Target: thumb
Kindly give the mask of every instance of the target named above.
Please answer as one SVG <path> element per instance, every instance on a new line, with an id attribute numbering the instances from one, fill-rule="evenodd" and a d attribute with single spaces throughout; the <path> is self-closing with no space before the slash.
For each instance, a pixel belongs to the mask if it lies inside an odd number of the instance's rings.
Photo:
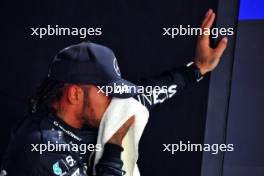
<path id="1" fill-rule="evenodd" d="M 225 38 L 222 38 L 218 44 L 218 45 L 215 49 L 215 53 L 218 58 L 220 58 L 222 55 L 227 46 L 228 41 L 227 37 L 223 37 Z"/>

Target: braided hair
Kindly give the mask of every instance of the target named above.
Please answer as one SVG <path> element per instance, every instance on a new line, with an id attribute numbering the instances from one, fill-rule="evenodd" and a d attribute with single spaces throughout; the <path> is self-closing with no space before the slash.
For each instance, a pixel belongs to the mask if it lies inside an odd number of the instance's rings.
<path id="1" fill-rule="evenodd" d="M 58 100 L 62 97 L 63 93 L 64 83 L 47 77 L 37 89 L 36 93 L 30 98 L 30 103 L 29 108 L 30 114 L 33 114 L 37 112 L 42 109 L 47 110 L 48 110 L 52 109 L 51 105 L 54 101 Z"/>

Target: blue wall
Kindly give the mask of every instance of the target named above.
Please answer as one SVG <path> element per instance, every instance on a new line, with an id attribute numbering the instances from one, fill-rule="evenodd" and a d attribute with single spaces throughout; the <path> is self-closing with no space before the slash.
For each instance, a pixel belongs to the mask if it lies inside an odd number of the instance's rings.
<path id="1" fill-rule="evenodd" d="M 240 10 L 239 19 L 242 20 L 249 20 L 264 19 L 264 0 L 240 0 Z"/>

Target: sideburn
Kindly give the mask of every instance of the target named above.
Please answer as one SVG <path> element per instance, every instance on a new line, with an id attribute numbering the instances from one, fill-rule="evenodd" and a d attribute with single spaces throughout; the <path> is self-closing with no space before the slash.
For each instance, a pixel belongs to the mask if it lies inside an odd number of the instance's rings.
<path id="1" fill-rule="evenodd" d="M 87 87 L 82 87 L 82 88 L 84 92 L 84 99 L 82 111 L 81 118 L 81 120 L 90 125 L 92 125 L 89 122 L 89 120 L 93 120 L 93 117 L 88 116 L 86 112 L 85 111 L 89 108 L 90 108 L 89 95 L 89 91 L 91 87 L 89 86 Z M 94 109 L 90 109 L 92 112 L 93 110 Z M 94 114 L 93 112 L 91 113 Z"/>

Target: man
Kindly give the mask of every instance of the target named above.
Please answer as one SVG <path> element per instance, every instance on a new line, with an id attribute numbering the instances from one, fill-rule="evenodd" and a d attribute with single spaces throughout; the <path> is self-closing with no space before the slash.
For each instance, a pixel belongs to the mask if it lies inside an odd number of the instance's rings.
<path id="1" fill-rule="evenodd" d="M 149 109 L 150 109 L 156 104 L 164 102 L 167 99 L 172 97 L 186 87 L 197 82 L 208 72 L 212 71 L 218 64 L 227 44 L 227 39 L 223 38 L 215 49 L 209 47 L 209 36 L 201 35 L 198 39 L 194 63 L 182 68 L 172 70 L 165 74 L 138 82 L 137 85 L 148 86 L 156 86 L 160 87 L 165 86 L 173 91 L 154 91 L 140 94 L 136 91 L 114 92 L 107 92 L 107 87 L 121 86 L 133 86 L 139 89 L 134 84 L 121 78 L 121 74 L 118 67 L 117 61 L 112 51 L 108 48 L 104 46 L 89 42 L 85 42 L 75 45 L 70 46 L 60 51 L 55 57 L 51 65 L 48 76 L 31 100 L 31 111 L 32 115 L 21 122 L 15 129 L 2 166 L 1 176 L 5 175 L 12 176 L 16 175 L 25 176 L 65 175 L 66 176 L 91 176 L 92 172 L 94 152 L 101 149 L 102 146 L 96 145 L 97 131 L 102 117 L 110 102 L 112 97 L 126 98 L 130 97 L 134 97 Z M 102 157 L 96 167 L 96 176 L 117 176 L 126 174 L 122 169 L 123 162 L 120 158 L 122 150 L 122 141 L 130 126 L 133 124 L 134 119 L 132 116 L 110 139 L 104 147 L 104 152 Z M 215 18 L 215 13 L 210 9 L 202 23 L 201 29 L 210 28 Z M 68 147 L 64 150 L 51 150 L 42 144 L 53 146 L 54 149 L 55 144 L 64 144 Z M 78 146 L 84 146 L 81 144 L 85 144 L 87 150 L 83 154 Z"/>

